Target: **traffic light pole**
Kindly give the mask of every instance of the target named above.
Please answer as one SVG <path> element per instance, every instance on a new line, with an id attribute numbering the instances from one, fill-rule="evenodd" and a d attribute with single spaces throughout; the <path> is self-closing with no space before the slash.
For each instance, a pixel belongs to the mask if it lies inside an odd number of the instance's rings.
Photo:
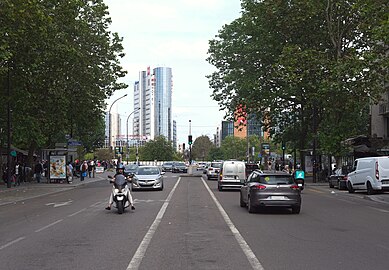
<path id="1" fill-rule="evenodd" d="M 192 142 L 191 127 L 191 120 L 189 120 L 189 134 L 188 138 L 189 150 L 189 165 L 193 164 L 192 163 Z"/>

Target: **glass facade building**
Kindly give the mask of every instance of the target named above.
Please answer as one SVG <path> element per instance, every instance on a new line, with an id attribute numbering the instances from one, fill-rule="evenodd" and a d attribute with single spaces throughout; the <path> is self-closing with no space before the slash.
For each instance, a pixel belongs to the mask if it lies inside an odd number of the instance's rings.
<path id="1" fill-rule="evenodd" d="M 134 135 L 141 136 L 146 136 L 152 139 L 162 135 L 164 137 L 175 145 L 173 133 L 172 106 L 172 69 L 168 67 L 157 67 L 152 70 L 152 72 L 148 66 L 147 71 L 141 71 L 139 74 L 139 81 L 136 82 L 134 86 L 134 108 L 140 108 L 140 110 L 134 114 L 133 127 Z"/>

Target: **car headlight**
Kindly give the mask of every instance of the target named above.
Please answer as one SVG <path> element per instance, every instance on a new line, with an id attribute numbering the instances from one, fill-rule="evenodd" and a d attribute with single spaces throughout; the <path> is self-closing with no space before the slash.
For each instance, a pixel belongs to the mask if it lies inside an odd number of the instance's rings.
<path id="1" fill-rule="evenodd" d="M 115 193 L 119 193 L 120 190 L 116 188 L 115 187 L 115 191 L 114 189 Z"/>

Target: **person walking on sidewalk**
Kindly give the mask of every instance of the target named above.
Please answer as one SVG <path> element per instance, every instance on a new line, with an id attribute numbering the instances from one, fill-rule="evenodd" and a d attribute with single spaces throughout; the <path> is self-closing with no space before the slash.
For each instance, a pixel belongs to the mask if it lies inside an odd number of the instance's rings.
<path id="1" fill-rule="evenodd" d="M 34 168 L 34 172 L 37 183 L 40 183 L 41 181 L 41 179 L 43 171 L 43 167 L 39 160 L 38 160 Z"/>
<path id="2" fill-rule="evenodd" d="M 70 161 L 66 166 L 67 181 L 69 185 L 70 184 L 72 183 L 73 173 L 73 167 L 71 163 Z"/>
<path id="3" fill-rule="evenodd" d="M 19 162 L 17 162 L 15 166 L 15 186 L 18 185 L 16 186 L 20 186 L 21 168 L 23 167 L 21 167 Z"/>
<path id="4" fill-rule="evenodd" d="M 84 161 L 81 166 L 80 171 L 81 169 L 80 181 L 84 181 L 85 177 L 87 177 L 88 170 L 88 166 L 86 161 Z"/>

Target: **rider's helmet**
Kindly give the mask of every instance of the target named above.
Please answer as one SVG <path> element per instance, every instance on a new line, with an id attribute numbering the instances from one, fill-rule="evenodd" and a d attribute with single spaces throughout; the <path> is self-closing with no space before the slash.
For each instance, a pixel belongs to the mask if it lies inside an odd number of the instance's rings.
<path id="1" fill-rule="evenodd" d="M 124 166 L 121 164 L 120 163 L 117 167 L 116 172 L 118 174 L 124 174 Z"/>
<path id="2" fill-rule="evenodd" d="M 300 170 L 301 169 L 301 165 L 299 164 L 297 164 L 296 167 L 296 169 Z"/>

